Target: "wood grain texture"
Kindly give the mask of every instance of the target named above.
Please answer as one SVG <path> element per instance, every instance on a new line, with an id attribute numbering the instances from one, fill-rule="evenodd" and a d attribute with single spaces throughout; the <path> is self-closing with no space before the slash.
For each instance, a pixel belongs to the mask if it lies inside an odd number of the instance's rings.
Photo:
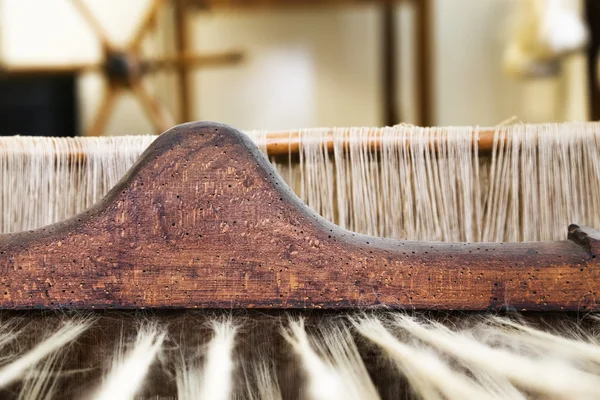
<path id="1" fill-rule="evenodd" d="M 571 239 L 560 242 L 508 244 L 412 242 L 381 239 L 348 232 L 318 216 L 289 189 L 257 147 L 241 132 L 216 123 L 191 123 L 175 127 L 159 137 L 119 183 L 93 208 L 64 222 L 29 232 L 0 236 L 0 308 L 261 308 L 332 308 L 386 306 L 397 308 L 480 310 L 508 307 L 531 310 L 560 310 L 599 309 L 595 296 L 600 285 L 600 270 L 595 254 L 595 233 L 571 227 Z"/>

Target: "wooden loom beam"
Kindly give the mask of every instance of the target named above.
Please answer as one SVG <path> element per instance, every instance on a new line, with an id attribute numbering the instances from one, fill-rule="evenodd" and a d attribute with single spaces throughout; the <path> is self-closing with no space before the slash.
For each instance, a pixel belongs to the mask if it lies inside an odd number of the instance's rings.
<path id="1" fill-rule="evenodd" d="M 290 154 L 298 154 L 302 143 L 302 138 L 297 130 L 288 132 L 274 132 L 266 135 L 265 143 L 258 143 L 266 147 L 266 153 L 270 156 L 284 156 Z M 494 143 L 495 129 L 481 129 L 478 133 L 478 138 L 477 142 L 478 150 L 484 152 L 491 152 L 494 147 Z M 374 150 L 380 150 L 382 143 L 381 137 L 386 134 L 381 130 L 369 137 L 370 147 Z M 333 135 L 330 131 L 325 139 L 323 139 L 323 144 L 329 152 L 333 152 L 335 144 Z M 344 141 L 344 147 L 349 147 L 352 141 Z M 435 144 L 436 138 L 432 136 L 430 140 Z"/>
<path id="2" fill-rule="evenodd" d="M 347 231 L 315 214 L 285 184 L 262 153 L 243 133 L 227 126 L 213 123 L 194 123 L 176 126 L 159 137 L 104 199 L 89 210 L 66 221 L 28 232 L 0 235 L 0 308 L 208 308 L 328 308 L 386 306 L 396 308 L 483 310 L 510 307 L 531 310 L 560 310 L 599 309 L 595 293 L 600 284 L 600 266 L 596 257 L 599 233 L 571 225 L 568 241 L 541 243 L 450 243 L 395 241 L 366 236 Z"/>
<path id="3" fill-rule="evenodd" d="M 298 131 L 290 131 L 286 132 L 277 132 L 267 133 L 265 139 L 259 139 L 255 144 L 262 148 L 266 148 L 266 155 L 275 157 L 280 156 L 298 155 L 303 142 L 303 140 Z M 495 131 L 492 129 L 483 129 L 479 131 L 477 143 L 478 151 L 485 153 L 493 152 L 494 144 L 494 139 Z M 380 137 L 382 133 L 377 133 L 370 139 L 370 148 L 375 151 L 380 151 L 382 141 Z M 335 145 L 332 132 L 322 139 L 324 145 L 328 152 L 333 152 Z M 86 156 L 83 152 L 75 150 L 70 155 L 78 162 L 84 161 Z M 343 147 L 347 149 L 351 145 L 352 140 L 343 142 Z M 430 140 L 433 146 L 436 140 L 433 136 Z"/>

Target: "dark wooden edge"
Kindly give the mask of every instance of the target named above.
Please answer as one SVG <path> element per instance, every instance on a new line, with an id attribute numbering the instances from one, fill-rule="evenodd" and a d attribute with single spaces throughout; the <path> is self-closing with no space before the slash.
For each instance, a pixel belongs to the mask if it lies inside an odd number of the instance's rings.
<path id="1" fill-rule="evenodd" d="M 495 310 L 507 308 L 522 310 L 598 310 L 596 296 L 600 281 L 600 271 L 595 254 L 600 233 L 572 225 L 568 241 L 525 243 L 448 243 L 397 241 L 361 235 L 339 228 L 304 205 L 279 176 L 260 150 L 242 133 L 225 125 L 202 122 L 179 125 L 158 137 L 125 176 L 103 200 L 85 212 L 63 222 L 33 231 L 0 236 L 0 309 L 61 308 L 86 309 L 179 308 L 362 308 L 379 307 L 447 310 Z"/>
<path id="2" fill-rule="evenodd" d="M 568 227 L 568 239 L 578 244 L 587 250 L 590 254 L 592 258 L 595 258 L 598 253 L 600 249 L 600 232 L 594 229 L 573 224 Z"/>

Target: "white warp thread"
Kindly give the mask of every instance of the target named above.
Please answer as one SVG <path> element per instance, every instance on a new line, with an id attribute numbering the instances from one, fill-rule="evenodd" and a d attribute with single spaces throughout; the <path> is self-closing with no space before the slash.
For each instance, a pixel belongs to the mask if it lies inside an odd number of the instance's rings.
<path id="1" fill-rule="evenodd" d="M 300 136 L 299 162 L 272 160 L 273 164 L 292 189 L 314 210 L 342 227 L 362 233 L 399 239 L 447 241 L 548 241 L 565 239 L 567 225 L 575 222 L 600 229 L 600 123 L 575 123 L 503 126 L 496 130 L 493 150 L 490 155 L 481 155 L 473 143 L 480 135 L 477 127 L 424 128 L 404 125 L 385 128 L 353 128 L 307 129 L 289 133 Z M 84 210 L 100 199 L 125 173 L 155 137 L 150 136 L 91 138 L 50 138 L 12 137 L 0 138 L 0 231 L 11 232 L 31 229 L 62 220 Z M 265 151 L 267 131 L 246 132 Z M 328 152 L 325 144 L 331 138 L 334 152 Z M 374 140 L 381 144 L 379 152 L 369 144 Z M 84 156 L 78 160 L 69 155 L 75 152 Z M 438 142 L 437 149 L 430 145 L 432 141 Z"/>

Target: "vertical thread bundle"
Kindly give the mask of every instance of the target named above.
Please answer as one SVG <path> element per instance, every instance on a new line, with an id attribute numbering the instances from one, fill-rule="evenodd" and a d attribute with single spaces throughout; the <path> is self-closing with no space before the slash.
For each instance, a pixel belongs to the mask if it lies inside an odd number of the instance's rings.
<path id="1" fill-rule="evenodd" d="M 564 239 L 566 227 L 573 222 L 600 229 L 600 123 L 567 123 L 563 124 L 520 125 L 500 127 L 496 130 L 491 154 L 481 154 L 477 146 L 479 131 L 477 127 L 454 127 L 428 128 L 414 127 L 306 129 L 295 132 L 300 143 L 298 156 L 271 160 L 286 182 L 311 207 L 326 218 L 347 229 L 371 235 L 413 240 L 458 241 L 543 241 Z M 155 136 L 130 136 L 126 137 L 68 138 L 0 137 L 0 183 L 3 189 L 0 199 L 0 229 L 4 233 L 31 229 L 65 219 L 91 206 L 116 184 Z M 247 132 L 265 152 L 268 134 L 262 131 Z"/>

